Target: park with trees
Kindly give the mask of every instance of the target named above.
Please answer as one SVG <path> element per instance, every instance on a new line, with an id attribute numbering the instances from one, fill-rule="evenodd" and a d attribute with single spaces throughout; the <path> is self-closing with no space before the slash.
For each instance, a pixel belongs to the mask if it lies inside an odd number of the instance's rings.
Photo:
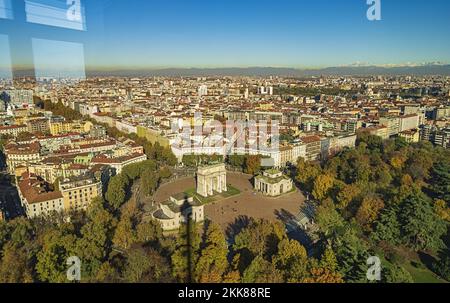
<path id="1" fill-rule="evenodd" d="M 202 225 L 187 224 L 176 234 L 165 234 L 156 222 L 144 219 L 143 211 L 132 188 L 137 185 L 144 196 L 155 192 L 163 178 L 168 178 L 175 159 L 160 146 L 136 140 L 144 145 L 149 160 L 138 165 L 130 165 L 120 174 L 111 178 L 104 197 L 96 199 L 87 212 L 74 212 L 69 222 L 61 215 L 32 219 L 19 218 L 6 222 L 0 222 L 0 282 L 66 282 L 67 258 L 77 255 L 82 261 L 81 282 L 189 282 L 206 283 L 231 282 L 344 283 L 367 282 L 367 258 L 378 255 L 382 262 L 382 283 L 434 282 L 450 281 L 449 223 L 450 219 L 450 151 L 425 143 L 409 144 L 401 139 L 382 140 L 377 137 L 361 134 L 358 138 L 356 148 L 346 149 L 323 163 L 307 162 L 300 158 L 295 167 L 295 179 L 301 189 L 312 197 L 317 204 L 315 219 L 319 232 L 319 240 L 311 252 L 298 241 L 290 238 L 281 222 L 241 217 L 225 231 L 209 220 Z M 251 173 L 258 172 L 257 159 L 230 157 L 229 161 Z M 125 135 L 113 129 L 107 129 L 111 136 Z"/>
<path id="2" fill-rule="evenodd" d="M 383 280 L 391 282 L 435 282 L 449 280 L 448 271 L 449 254 L 450 174 L 450 154 L 448 150 L 434 147 L 428 142 L 409 144 L 399 138 L 383 141 L 378 137 L 362 134 L 358 136 L 357 148 L 347 149 L 324 163 L 307 163 L 301 159 L 297 163 L 297 182 L 319 203 L 316 212 L 316 219 L 321 235 L 321 242 L 330 245 L 336 255 L 339 270 L 346 282 L 359 282 L 365 279 L 365 261 L 368 256 L 380 256 L 386 275 L 393 275 Z"/>

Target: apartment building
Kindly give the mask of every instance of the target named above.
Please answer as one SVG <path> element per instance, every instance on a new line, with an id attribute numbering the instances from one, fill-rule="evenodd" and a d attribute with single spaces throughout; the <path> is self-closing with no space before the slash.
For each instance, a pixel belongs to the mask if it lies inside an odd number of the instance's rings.
<path id="1" fill-rule="evenodd" d="M 293 149 L 292 152 L 292 163 L 296 164 L 299 158 L 306 158 L 306 145 L 301 143 L 298 139 L 297 141 L 292 144 Z"/>
<path id="2" fill-rule="evenodd" d="M 53 183 L 57 181 L 57 179 L 63 179 L 77 176 L 85 174 L 89 171 L 89 166 L 85 165 L 73 163 L 69 161 L 68 162 L 60 161 L 59 162 L 60 158 L 49 158 L 44 160 L 37 164 L 32 164 L 28 166 L 28 170 L 32 173 L 42 178 L 48 182 Z"/>
<path id="3" fill-rule="evenodd" d="M 388 127 L 384 126 L 370 126 L 370 127 L 358 130 L 361 132 L 366 132 L 370 134 L 370 135 L 377 136 L 385 140 L 389 139 L 389 131 Z"/>
<path id="4" fill-rule="evenodd" d="M 7 103 L 9 103 L 18 108 L 21 108 L 33 104 L 33 90 L 11 89 L 13 90 L 6 90 L 1 93 L 0 94 L 0 99 Z"/>
<path id="5" fill-rule="evenodd" d="M 419 128 L 420 122 L 420 116 L 415 114 L 400 116 L 396 116 L 384 117 L 380 118 L 380 125 L 388 127 L 388 133 L 390 137 L 395 136 L 402 132 Z"/>
<path id="6" fill-rule="evenodd" d="M 345 148 L 352 148 L 356 146 L 357 135 L 355 134 L 349 134 L 351 135 L 346 135 L 338 136 L 323 138 L 321 142 L 322 155 L 322 159 L 326 159 L 330 156 L 331 156 L 335 155 L 341 151 Z"/>
<path id="7" fill-rule="evenodd" d="M 62 195 L 63 199 L 64 211 L 72 210 L 86 210 L 91 203 L 92 200 L 102 195 L 102 183 L 90 174 L 76 176 L 62 180 L 59 185 L 59 189 Z"/>
<path id="8" fill-rule="evenodd" d="M 437 130 L 437 129 L 434 125 L 426 124 L 427 125 L 422 125 L 420 128 L 420 139 L 421 141 L 425 141 L 434 142 L 434 137 Z"/>
<path id="9" fill-rule="evenodd" d="M 420 141 L 420 132 L 418 129 L 415 129 L 411 130 L 406 130 L 402 132 L 399 133 L 399 137 L 403 138 L 406 142 L 411 143 L 416 143 Z"/>
<path id="10" fill-rule="evenodd" d="M 308 161 L 315 161 L 320 159 L 321 153 L 321 141 L 322 139 L 318 136 L 315 135 L 311 136 L 303 137 L 300 139 L 303 144 L 305 144 L 305 151 L 306 149 L 305 156 L 305 160 Z"/>
<path id="11" fill-rule="evenodd" d="M 280 163 L 282 167 L 288 166 L 287 165 L 288 163 L 292 163 L 294 162 L 293 151 L 293 147 L 288 145 L 289 146 L 281 146 L 279 150 L 280 150 Z"/>
<path id="12" fill-rule="evenodd" d="M 120 174 L 125 166 L 132 164 L 142 162 L 147 160 L 147 156 L 145 154 L 139 153 L 135 153 L 137 154 L 133 154 L 115 158 L 111 157 L 106 154 L 102 154 L 95 157 L 91 160 L 92 165 L 93 164 L 104 164 L 109 166 L 115 169 L 116 174 Z"/>
<path id="13" fill-rule="evenodd" d="M 7 136 L 16 137 L 21 133 L 26 132 L 28 131 L 28 127 L 25 125 L 12 125 L 8 126 L 0 126 L 0 136 Z"/>
<path id="14" fill-rule="evenodd" d="M 398 135 L 398 134 L 400 131 L 400 117 L 394 116 L 396 117 L 384 117 L 380 118 L 380 125 L 387 127 L 388 131 L 388 136 L 390 137 Z"/>
<path id="15" fill-rule="evenodd" d="M 70 122 L 64 121 L 65 122 L 58 121 L 54 121 L 56 122 L 50 122 L 49 126 L 50 130 L 50 132 L 53 136 L 70 133 L 83 133 L 81 134 L 89 133 L 93 125 L 91 122 L 77 121 Z"/>
<path id="16" fill-rule="evenodd" d="M 70 152 L 79 153 L 100 153 L 112 150 L 117 147 L 117 144 L 115 140 L 105 140 L 107 141 L 97 143 L 83 144 L 78 145 L 74 148 L 70 150 Z"/>
<path id="17" fill-rule="evenodd" d="M 403 116 L 400 117 L 399 132 L 401 132 L 418 129 L 418 128 L 420 124 L 420 116 L 418 115 L 413 114 L 409 115 Z"/>
<path id="18" fill-rule="evenodd" d="M 58 191 L 51 190 L 49 183 L 37 176 L 26 171 L 19 179 L 17 188 L 22 205 L 28 218 L 32 218 L 50 215 L 56 212 L 64 212 L 64 201 L 62 193 Z"/>
<path id="19" fill-rule="evenodd" d="M 436 132 L 434 138 L 434 144 L 445 148 L 450 148 L 450 127 L 447 127 Z"/>
<path id="20" fill-rule="evenodd" d="M 59 150 L 64 147 L 71 146 L 73 141 L 81 138 L 79 134 L 75 133 L 71 134 L 58 135 L 46 136 L 38 136 L 39 143 L 41 147 L 41 150 L 43 154 L 49 154 L 57 152 Z"/>
<path id="21" fill-rule="evenodd" d="M 105 127 L 98 125 L 94 125 L 90 130 L 90 136 L 94 138 L 103 138 L 107 136 L 107 133 Z"/>
<path id="22" fill-rule="evenodd" d="M 439 120 L 445 118 L 450 117 L 450 107 L 441 107 L 433 109 L 432 114 L 432 119 L 435 120 Z"/>
<path id="23" fill-rule="evenodd" d="M 32 163 L 37 162 L 41 159 L 40 150 L 40 146 L 38 142 L 29 143 L 25 144 L 20 144 L 13 142 L 9 142 L 5 147 L 6 163 L 8 167 L 8 171 L 11 175 L 15 174 L 15 169 L 19 166 L 28 166 Z"/>
<path id="24" fill-rule="evenodd" d="M 123 121 L 116 121 L 115 125 L 118 130 L 128 134 L 137 133 L 137 126 Z"/>
<path id="25" fill-rule="evenodd" d="M 32 218 L 51 215 L 55 213 L 69 212 L 71 210 L 86 210 L 93 199 L 101 195 L 102 191 L 102 185 L 101 181 L 97 181 L 93 176 L 87 175 L 83 175 L 62 180 L 59 185 L 59 189 L 54 189 L 51 185 L 42 178 L 29 172 L 24 172 L 18 180 L 18 190 L 21 203 L 25 210 L 28 218 Z"/>
<path id="26" fill-rule="evenodd" d="M 48 133 L 50 129 L 49 124 L 49 120 L 45 118 L 38 118 L 36 119 L 31 119 L 27 121 L 28 131 L 28 132 L 33 133 Z"/>

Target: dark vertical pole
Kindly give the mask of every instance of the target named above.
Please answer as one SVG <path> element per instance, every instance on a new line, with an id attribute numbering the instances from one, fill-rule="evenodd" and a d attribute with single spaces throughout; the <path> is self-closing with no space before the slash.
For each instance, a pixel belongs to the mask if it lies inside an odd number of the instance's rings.
<path id="1" fill-rule="evenodd" d="M 193 272 L 192 265 L 193 267 L 192 260 L 193 255 L 192 250 L 192 241 L 191 237 L 192 227 L 192 214 L 187 215 L 187 225 L 186 223 L 187 229 L 187 246 L 188 252 L 187 250 L 188 266 L 188 283 L 193 283 Z"/>
<path id="2" fill-rule="evenodd" d="M 187 254 L 187 263 L 188 269 L 187 267 L 188 272 L 187 279 L 187 283 L 193 283 L 193 265 L 192 258 L 193 260 L 192 241 L 192 230 L 193 226 L 192 219 L 192 214 L 189 210 L 190 206 L 189 199 L 187 195 L 185 195 L 183 204 L 181 212 L 187 211 L 186 216 L 186 228 L 187 236 L 186 234 Z"/>

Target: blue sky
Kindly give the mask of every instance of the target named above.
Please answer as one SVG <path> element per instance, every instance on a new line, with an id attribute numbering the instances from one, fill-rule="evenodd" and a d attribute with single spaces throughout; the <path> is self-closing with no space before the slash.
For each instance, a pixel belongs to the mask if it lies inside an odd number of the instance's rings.
<path id="1" fill-rule="evenodd" d="M 55 59 L 58 55 L 52 49 L 56 43 L 49 43 L 47 57 L 44 44 L 39 46 L 39 53 L 45 57 L 38 60 L 42 66 L 55 64 L 71 57 L 91 68 L 103 67 L 108 68 L 219 67 L 271 66 L 306 68 L 346 65 L 356 62 L 365 62 L 373 64 L 394 64 L 412 62 L 416 63 L 435 61 L 450 62 L 450 0 L 382 0 L 382 21 L 369 22 L 366 17 L 368 6 L 365 0 L 211 0 L 81 0 L 86 14 L 83 19 L 85 31 L 59 27 L 24 22 L 22 26 L 14 26 L 15 22 L 19 22 L 21 12 L 13 11 L 13 20 L 0 19 L 0 34 L 8 36 L 10 50 L 14 55 L 14 64 L 27 64 L 29 55 L 23 50 L 28 40 L 39 39 L 59 41 L 63 50 L 72 45 L 75 50 L 60 54 L 61 58 Z M 65 0 L 28 0 L 47 5 L 64 5 Z M 8 55 L 0 50 L 0 64 Z M 5 45 L 5 36 L 0 42 Z"/>

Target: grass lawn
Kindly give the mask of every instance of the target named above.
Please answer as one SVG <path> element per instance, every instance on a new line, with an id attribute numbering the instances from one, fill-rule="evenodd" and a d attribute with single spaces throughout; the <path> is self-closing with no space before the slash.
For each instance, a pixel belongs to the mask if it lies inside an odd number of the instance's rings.
<path id="1" fill-rule="evenodd" d="M 399 262 L 398 265 L 402 267 L 410 273 L 415 283 L 449 283 L 439 277 L 426 267 L 426 265 L 416 256 L 411 255 L 408 257 L 405 249 L 402 249 L 404 256 L 403 262 Z M 392 268 L 393 264 L 387 260 L 383 257 L 381 257 L 383 266 L 387 268 Z M 415 253 L 412 254 L 416 255 Z"/>
<path id="2" fill-rule="evenodd" d="M 207 204 L 211 203 L 215 201 L 215 196 L 209 197 L 204 197 L 198 194 L 197 193 L 195 188 L 193 188 L 185 191 L 185 193 L 192 196 L 203 204 Z"/>
<path id="3" fill-rule="evenodd" d="M 204 197 L 198 194 L 197 193 L 195 188 L 189 189 L 185 191 L 185 193 L 192 196 L 205 205 L 210 203 L 215 202 L 221 199 L 227 198 L 238 195 L 242 192 L 240 190 L 230 185 L 227 185 L 227 187 L 228 191 L 214 196 L 208 197 Z"/>
<path id="4" fill-rule="evenodd" d="M 447 283 L 446 281 L 438 277 L 432 272 L 428 269 L 423 264 L 418 268 L 414 266 L 411 262 L 405 262 L 407 263 L 401 265 L 411 274 L 413 278 L 416 283 Z"/>
<path id="5" fill-rule="evenodd" d="M 228 191 L 224 193 L 221 194 L 222 197 L 227 198 L 238 195 L 242 192 L 240 190 L 230 185 L 227 185 L 227 187 Z"/>

